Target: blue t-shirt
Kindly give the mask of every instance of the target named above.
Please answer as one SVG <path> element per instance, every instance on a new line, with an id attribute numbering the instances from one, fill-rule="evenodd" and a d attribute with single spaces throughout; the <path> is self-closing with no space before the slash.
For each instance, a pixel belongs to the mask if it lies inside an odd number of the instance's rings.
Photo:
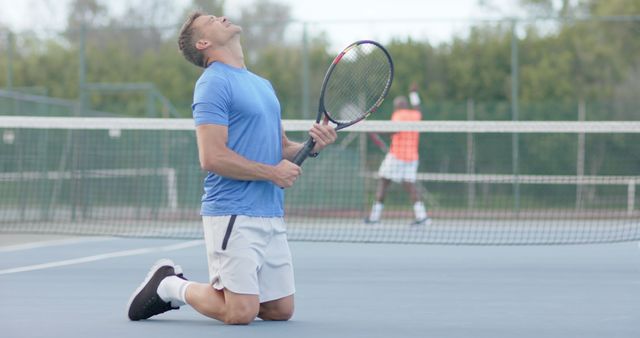
<path id="1" fill-rule="evenodd" d="M 280 105 L 273 88 L 269 82 L 244 68 L 236 68 L 220 62 L 213 62 L 204 72 L 196 82 L 192 110 L 196 126 L 207 124 L 228 126 L 228 148 L 249 160 L 270 165 L 277 165 L 282 159 L 282 142 Z M 284 191 L 270 181 L 249 181 L 232 179 L 209 172 L 204 181 L 204 194 L 202 198 L 201 214 L 205 216 L 241 215 L 257 217 L 280 217 L 284 215 L 283 207 Z"/>

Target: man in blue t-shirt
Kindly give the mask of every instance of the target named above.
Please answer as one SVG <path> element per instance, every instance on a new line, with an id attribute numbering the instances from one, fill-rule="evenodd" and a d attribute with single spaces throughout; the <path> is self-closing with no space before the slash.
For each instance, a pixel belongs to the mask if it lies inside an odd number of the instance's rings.
<path id="1" fill-rule="evenodd" d="M 191 15 L 182 27 L 178 41 L 180 49 L 187 60 L 205 69 L 195 86 L 192 109 L 195 122 L 200 164 L 208 173 L 205 179 L 201 210 L 209 269 L 210 283 L 195 283 L 185 279 L 179 266 L 166 259 L 156 262 L 143 282 L 129 299 L 128 315 L 131 320 L 144 319 L 188 304 L 204 315 L 231 324 L 248 324 L 257 317 L 266 320 L 287 320 L 293 315 L 295 293 L 292 263 L 283 218 L 283 188 L 291 187 L 301 173 L 301 168 L 290 161 L 301 148 L 302 144 L 290 141 L 283 132 L 280 113 L 280 104 L 270 83 L 246 69 L 240 39 L 241 27 L 233 24 L 226 18 L 196 12 Z M 326 119 L 322 124 L 314 124 L 309 133 L 317 143 L 312 153 L 317 153 L 337 139 L 336 132 Z"/>

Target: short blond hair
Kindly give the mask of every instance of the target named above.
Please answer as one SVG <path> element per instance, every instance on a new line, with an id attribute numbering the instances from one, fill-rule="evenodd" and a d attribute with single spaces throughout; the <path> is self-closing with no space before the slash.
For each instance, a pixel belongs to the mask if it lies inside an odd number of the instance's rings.
<path id="1" fill-rule="evenodd" d="M 206 68 L 206 60 L 202 51 L 196 48 L 196 39 L 200 36 L 193 26 L 194 21 L 199 17 L 207 14 L 199 11 L 195 11 L 189 15 L 187 19 L 181 27 L 178 39 L 178 46 L 184 57 L 190 62 L 199 67 Z"/>

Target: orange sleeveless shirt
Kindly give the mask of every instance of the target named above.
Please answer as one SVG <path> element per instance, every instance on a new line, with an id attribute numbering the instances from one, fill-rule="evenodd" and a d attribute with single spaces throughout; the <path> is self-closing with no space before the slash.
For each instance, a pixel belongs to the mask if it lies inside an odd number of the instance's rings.
<path id="1" fill-rule="evenodd" d="M 418 150 L 419 146 L 419 133 L 417 132 L 404 131 L 393 134 L 390 149 L 390 153 L 396 158 L 403 161 L 410 162 L 418 160 L 419 156 Z M 402 109 L 394 112 L 392 115 L 391 121 L 420 121 L 422 117 L 420 111 L 409 109 Z"/>

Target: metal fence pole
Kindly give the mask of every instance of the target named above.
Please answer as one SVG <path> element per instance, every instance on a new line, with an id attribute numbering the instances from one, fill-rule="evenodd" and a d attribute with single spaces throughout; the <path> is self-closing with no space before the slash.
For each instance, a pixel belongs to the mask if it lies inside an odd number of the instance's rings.
<path id="1" fill-rule="evenodd" d="M 512 121 L 519 121 L 519 104 L 518 100 L 519 92 L 518 84 L 519 80 L 519 76 L 518 71 L 519 67 L 518 52 L 517 23 L 517 19 L 512 19 L 511 42 L 511 99 Z M 512 173 L 514 177 L 513 191 L 514 195 L 514 211 L 518 214 L 520 207 L 520 196 L 519 173 L 519 134 L 513 132 L 512 137 Z"/>
<path id="2" fill-rule="evenodd" d="M 79 68 L 78 89 L 79 91 L 78 96 L 79 110 L 76 114 L 81 116 L 84 115 L 86 107 L 85 108 L 86 100 L 86 32 L 87 28 L 85 24 L 80 25 L 79 46 Z"/>
<path id="3" fill-rule="evenodd" d="M 310 73 L 309 68 L 309 46 L 307 28 L 308 30 L 308 24 L 304 21 L 303 26 L 302 56 L 302 117 L 306 119 L 310 118 L 311 110 L 310 112 L 309 83 L 309 77 Z"/>
<path id="4" fill-rule="evenodd" d="M 466 164 L 467 174 L 475 174 L 475 162 L 474 141 L 474 137 L 473 133 L 467 133 L 467 155 Z M 475 208 L 476 182 L 468 182 L 467 201 L 467 207 L 471 210 Z M 471 121 L 475 120 L 475 107 L 473 99 L 469 98 L 467 101 L 467 120 Z"/>
<path id="5" fill-rule="evenodd" d="M 585 162 L 585 133 L 578 133 L 578 139 L 576 173 L 579 179 L 584 176 Z M 576 188 L 576 209 L 581 210 L 584 206 L 583 189 L 583 185 L 579 183 Z M 584 99 L 581 98 L 578 105 L 578 120 L 582 122 L 586 120 L 586 108 Z"/>
<path id="6" fill-rule="evenodd" d="M 12 32 L 8 31 L 6 36 L 7 44 L 7 70 L 6 87 L 10 92 L 13 88 L 13 65 L 14 43 L 14 36 Z"/>

